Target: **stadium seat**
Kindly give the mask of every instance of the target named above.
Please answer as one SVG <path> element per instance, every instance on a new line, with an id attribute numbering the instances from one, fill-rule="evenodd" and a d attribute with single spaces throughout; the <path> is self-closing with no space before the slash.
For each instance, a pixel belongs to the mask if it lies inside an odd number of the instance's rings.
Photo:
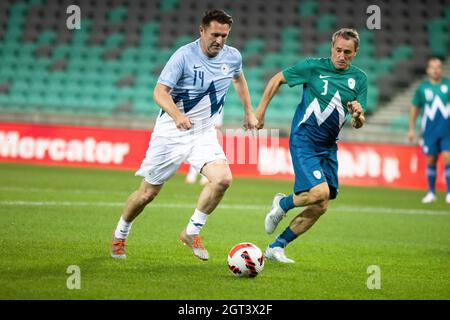
<path id="1" fill-rule="evenodd" d="M 159 110 L 151 107 L 151 93 L 163 66 L 177 48 L 197 38 L 199 19 L 205 8 L 222 7 L 233 15 L 235 23 L 228 41 L 242 52 L 245 73 L 250 87 L 252 103 L 257 106 L 267 80 L 277 72 L 307 57 L 325 57 L 330 55 L 330 40 L 332 33 L 337 27 L 348 26 L 357 28 L 360 32 L 361 46 L 354 63 L 368 74 L 369 86 L 367 112 L 375 113 L 380 102 L 388 100 L 396 90 L 423 73 L 426 58 L 432 54 L 444 58 L 448 56 L 450 45 L 449 26 L 450 6 L 443 1 L 438 1 L 431 6 L 423 1 L 379 1 L 383 13 L 383 33 L 366 29 L 366 9 L 371 1 L 343 0 L 338 4 L 325 0 L 287 0 L 282 3 L 260 0 L 236 1 L 210 0 L 200 3 L 194 0 L 142 1 L 102 1 L 80 0 L 79 4 L 83 9 L 82 29 L 69 31 L 61 21 L 67 14 L 60 10 L 61 1 L 28 0 L 19 2 L 0 1 L 0 21 L 5 21 L 0 27 L 0 86 L 6 82 L 5 89 L 0 91 L 0 112 L 9 112 L 16 107 L 27 113 L 37 106 L 44 112 L 95 115 L 107 113 L 152 118 Z M 282 90 L 273 105 L 273 121 L 290 122 L 291 113 L 278 111 L 295 109 L 300 99 L 301 90 Z M 241 121 L 242 107 L 234 90 L 230 89 L 225 115 L 225 122 Z"/>

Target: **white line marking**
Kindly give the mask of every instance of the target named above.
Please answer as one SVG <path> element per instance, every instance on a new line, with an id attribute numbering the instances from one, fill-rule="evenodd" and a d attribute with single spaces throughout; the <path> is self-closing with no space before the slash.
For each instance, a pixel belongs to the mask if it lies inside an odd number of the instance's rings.
<path id="1" fill-rule="evenodd" d="M 380 207 L 358 206 L 352 206 L 341 205 L 334 207 L 330 206 L 330 211 L 333 210 L 342 212 L 361 213 L 370 213 L 393 214 L 414 215 L 437 215 L 450 216 L 450 211 L 439 210 L 421 209 L 394 208 Z"/>
<path id="2" fill-rule="evenodd" d="M 392 214 L 413 215 L 429 215 L 450 216 L 450 212 L 442 210 L 395 208 L 361 206 L 354 206 L 338 205 L 329 207 L 329 212 L 360 213 Z M 1 206 L 69 206 L 80 207 L 87 206 L 110 207 L 124 207 L 124 202 L 111 202 L 93 201 L 89 202 L 83 201 L 37 201 L 15 200 L 2 200 L 0 203 Z M 218 209 L 235 210 L 249 210 L 260 211 L 264 214 L 269 208 L 269 206 L 257 205 L 220 204 Z M 180 208 L 191 209 L 195 207 L 195 203 L 190 204 L 188 203 L 173 204 L 167 203 L 154 203 L 149 206 L 157 208 Z"/>
<path id="3" fill-rule="evenodd" d="M 47 192 L 67 192 L 75 194 L 99 194 L 103 195 L 103 194 L 126 195 L 131 193 L 131 190 L 130 192 L 120 191 L 103 191 L 92 189 L 66 189 L 44 188 L 35 188 L 29 187 L 25 188 L 21 187 L 1 186 L 0 191 L 15 192 L 34 192 L 38 193 Z"/>

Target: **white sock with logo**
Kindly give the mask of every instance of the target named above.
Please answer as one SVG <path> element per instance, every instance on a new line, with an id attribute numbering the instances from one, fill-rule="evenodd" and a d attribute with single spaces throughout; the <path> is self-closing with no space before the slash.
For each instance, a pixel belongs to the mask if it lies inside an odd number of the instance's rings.
<path id="1" fill-rule="evenodd" d="M 198 235 L 206 222 L 208 215 L 202 212 L 197 209 L 195 209 L 194 213 L 191 218 L 188 224 L 186 229 L 186 233 L 189 235 Z"/>
<path id="2" fill-rule="evenodd" d="M 121 239 L 126 239 L 130 231 L 132 224 L 132 222 L 126 222 L 121 215 L 119 222 L 115 231 L 115 237 Z"/>

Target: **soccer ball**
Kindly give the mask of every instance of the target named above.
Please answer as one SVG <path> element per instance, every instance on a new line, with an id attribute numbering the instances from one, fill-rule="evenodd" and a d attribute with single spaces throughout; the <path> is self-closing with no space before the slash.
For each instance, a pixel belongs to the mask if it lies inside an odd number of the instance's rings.
<path id="1" fill-rule="evenodd" d="M 239 243 L 233 247 L 230 251 L 228 255 L 228 266 L 231 271 L 235 276 L 240 277 L 256 277 L 262 270 L 264 266 L 264 257 L 261 250 L 255 245 L 251 243 Z"/>

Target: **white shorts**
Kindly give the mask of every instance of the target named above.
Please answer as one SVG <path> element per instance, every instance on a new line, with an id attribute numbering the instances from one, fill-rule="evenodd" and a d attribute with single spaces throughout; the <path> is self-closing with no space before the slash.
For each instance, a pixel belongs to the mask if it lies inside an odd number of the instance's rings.
<path id="1" fill-rule="evenodd" d="M 197 136 L 187 136 L 180 138 L 172 138 L 161 136 L 152 136 L 145 158 L 142 163 L 140 168 L 135 175 L 144 177 L 145 181 L 153 185 L 161 185 L 171 178 L 178 170 L 181 164 L 186 160 L 196 171 L 200 172 L 204 165 L 210 162 L 221 159 L 227 160 L 223 150 L 217 138 L 216 130 L 212 129 L 201 135 Z"/>
<path id="2" fill-rule="evenodd" d="M 215 126 L 217 127 L 221 127 L 223 124 L 224 114 L 224 110 L 222 109 L 220 113 L 218 115 L 215 122 Z"/>

